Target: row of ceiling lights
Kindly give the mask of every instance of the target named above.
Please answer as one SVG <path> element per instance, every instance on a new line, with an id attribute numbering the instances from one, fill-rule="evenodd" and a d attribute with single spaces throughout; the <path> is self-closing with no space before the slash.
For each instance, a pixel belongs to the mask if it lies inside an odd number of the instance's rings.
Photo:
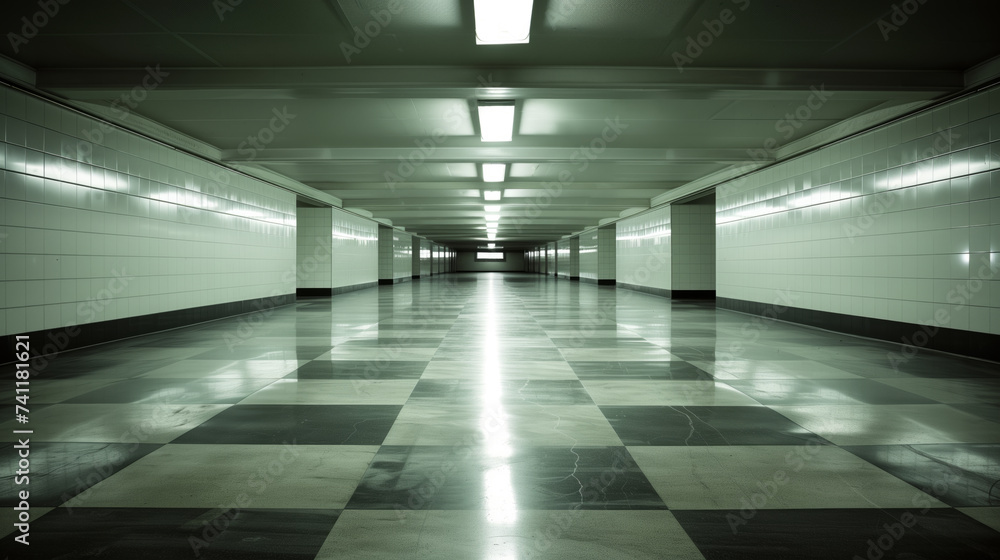
<path id="1" fill-rule="evenodd" d="M 476 41 L 478 45 L 495 44 L 523 44 L 529 42 L 532 7 L 532 0 L 475 0 L 474 5 L 476 24 Z M 512 142 L 515 111 L 514 100 L 482 100 L 477 103 L 482 142 Z M 497 204 L 484 204 L 487 237 L 489 241 L 495 241 L 499 225 L 501 205 Z M 507 163 L 483 163 L 482 168 L 483 181 L 489 183 L 505 181 Z M 502 190 L 483 190 L 483 199 L 488 202 L 499 202 L 502 197 Z M 488 243 L 492 249 L 496 244 Z"/>

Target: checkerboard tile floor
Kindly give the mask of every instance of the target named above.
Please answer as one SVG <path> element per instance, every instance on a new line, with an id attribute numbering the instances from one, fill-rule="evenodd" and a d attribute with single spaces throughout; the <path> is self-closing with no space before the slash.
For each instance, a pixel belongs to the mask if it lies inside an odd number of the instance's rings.
<path id="1" fill-rule="evenodd" d="M 456 558 L 709 558 L 1000 558 L 1000 366 L 925 352 L 892 367 L 893 346 L 775 322 L 759 329 L 759 320 L 696 302 L 673 302 L 644 294 L 529 275 L 452 275 L 296 303 L 259 318 L 225 320 L 60 355 L 32 381 L 31 553 L 14 541 L 14 422 L 0 425 L 3 551 L 12 558 L 233 559 Z M 13 403 L 12 383 L 1 396 Z"/>

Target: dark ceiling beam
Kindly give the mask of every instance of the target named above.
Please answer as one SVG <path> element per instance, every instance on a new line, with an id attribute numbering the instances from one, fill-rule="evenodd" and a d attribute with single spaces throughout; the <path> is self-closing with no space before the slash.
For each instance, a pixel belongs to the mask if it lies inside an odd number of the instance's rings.
<path id="1" fill-rule="evenodd" d="M 297 68 L 162 68 L 170 74 L 149 96 L 160 99 L 289 99 L 351 97 L 454 98 L 487 98 L 520 99 L 540 97 L 626 99 L 657 97 L 743 99 L 755 92 L 765 92 L 772 99 L 776 92 L 790 92 L 793 96 L 821 85 L 830 90 L 882 98 L 887 91 L 901 94 L 940 93 L 961 90 L 965 84 L 964 72 L 941 70 L 779 69 L 757 68 L 688 68 L 679 73 L 674 67 L 570 67 L 480 68 L 383 66 L 372 67 L 349 67 Z M 36 71 L 36 83 L 40 88 L 59 93 L 71 92 L 76 100 L 102 99 L 141 83 L 149 71 L 145 68 L 44 68 Z M 497 83 L 498 87 L 483 87 L 482 83 Z"/>

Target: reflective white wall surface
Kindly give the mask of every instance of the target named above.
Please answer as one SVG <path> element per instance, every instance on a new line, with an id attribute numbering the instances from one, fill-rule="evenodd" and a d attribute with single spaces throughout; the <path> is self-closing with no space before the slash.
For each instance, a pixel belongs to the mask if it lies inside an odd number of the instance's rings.
<path id="1" fill-rule="evenodd" d="M 597 230 L 591 230 L 582 233 L 579 237 L 580 241 L 579 262 L 579 274 L 581 279 L 588 279 L 596 281 L 598 278 L 598 234 Z"/>
<path id="2" fill-rule="evenodd" d="M 616 223 L 616 281 L 628 284 L 669 290 L 672 286 L 671 281 L 671 206 L 665 206 L 655 210 L 622 220 Z"/>
<path id="3" fill-rule="evenodd" d="M 332 260 L 331 287 L 335 288 L 369 283 L 378 281 L 378 226 L 376 222 L 333 208 L 332 213 L 332 238 L 331 249 L 333 256 Z"/>
<path id="4" fill-rule="evenodd" d="M 771 304 L 783 292 L 794 307 L 911 323 L 930 322 L 955 329 L 1000 334 L 1000 163 L 1000 89 L 995 88 L 888 125 L 721 186 L 717 190 L 717 240 L 718 296 Z"/>
<path id="5" fill-rule="evenodd" d="M 5 237 L 0 245 L 2 296 L 0 328 L 5 335 L 284 294 L 295 293 L 296 208 L 293 194 L 124 131 L 8 88 L 0 88 L 0 168 L 4 169 L 0 183 Z"/>

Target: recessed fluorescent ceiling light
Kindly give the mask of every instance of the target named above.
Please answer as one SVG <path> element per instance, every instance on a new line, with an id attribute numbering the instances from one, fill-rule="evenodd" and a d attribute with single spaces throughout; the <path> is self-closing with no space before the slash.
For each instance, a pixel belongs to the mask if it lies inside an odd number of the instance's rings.
<path id="1" fill-rule="evenodd" d="M 506 164 L 500 163 L 501 164 L 493 163 L 483 163 L 483 178 L 484 182 L 500 182 L 504 181 L 506 170 Z"/>
<path id="2" fill-rule="evenodd" d="M 502 196 L 501 191 L 483 191 L 484 199 L 488 201 L 497 201 L 501 200 Z"/>
<path id="3" fill-rule="evenodd" d="M 488 249 L 494 249 L 496 246 L 496 244 L 494 243 L 488 243 L 487 246 Z"/>
<path id="4" fill-rule="evenodd" d="M 496 232 L 491 232 L 493 233 L 488 232 L 487 235 L 488 240 L 495 240 L 496 238 Z"/>
<path id="5" fill-rule="evenodd" d="M 512 141 L 512 136 L 514 120 L 514 101 L 480 101 L 478 105 L 479 120 L 481 131 L 481 138 L 483 142 L 507 142 Z"/>
<path id="6" fill-rule="evenodd" d="M 484 205 L 484 209 L 486 213 L 494 213 L 499 214 L 501 210 L 501 205 Z"/>
<path id="7" fill-rule="evenodd" d="M 529 42 L 532 7 L 532 0 L 475 0 L 474 7 L 476 26 L 476 44 L 523 44 Z"/>
<path id="8" fill-rule="evenodd" d="M 490 213 L 486 213 L 485 218 L 487 222 L 498 222 L 500 218 L 500 214 Z"/>
<path id="9" fill-rule="evenodd" d="M 490 230 L 496 230 L 498 227 L 498 222 L 486 222 L 487 229 Z"/>

